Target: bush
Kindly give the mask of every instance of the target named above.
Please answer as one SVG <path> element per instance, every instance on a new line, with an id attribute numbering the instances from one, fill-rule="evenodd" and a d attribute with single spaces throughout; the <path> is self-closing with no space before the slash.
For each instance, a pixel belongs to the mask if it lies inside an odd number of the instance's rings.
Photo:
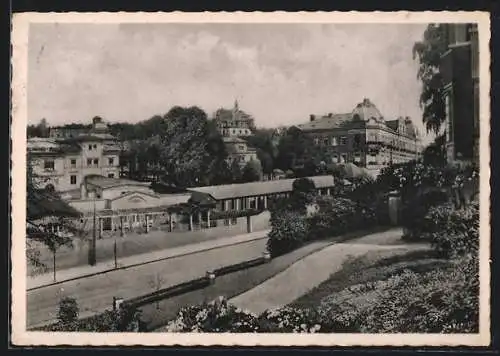
<path id="1" fill-rule="evenodd" d="M 59 325 L 69 331 L 75 329 L 78 323 L 79 309 L 78 305 L 75 299 L 70 297 L 66 297 L 61 299 L 59 303 L 58 316 L 57 315 Z"/>
<path id="2" fill-rule="evenodd" d="M 455 257 L 460 255 L 469 254 L 477 255 L 479 246 L 479 208 L 478 203 L 473 203 L 458 210 L 450 203 L 431 208 L 425 218 L 421 228 L 422 233 L 430 240 L 435 250 L 441 255 L 445 257 Z"/>
<path id="3" fill-rule="evenodd" d="M 317 203 L 319 207 L 319 212 L 308 219 L 309 221 L 310 230 L 308 234 L 310 240 L 320 239 L 339 235 L 344 233 L 357 226 L 359 227 L 358 223 L 364 219 L 363 210 L 359 211 L 356 203 L 350 199 L 342 198 L 323 197 L 317 200 Z"/>
<path id="4" fill-rule="evenodd" d="M 232 305 L 228 304 L 225 298 L 221 297 L 211 302 L 182 308 L 177 315 L 177 317 L 167 325 L 167 331 L 174 332 L 256 332 L 258 328 L 257 316 L 242 310 Z"/>
<path id="5" fill-rule="evenodd" d="M 271 221 L 272 227 L 268 237 L 267 247 L 273 258 L 293 250 L 303 244 L 307 237 L 308 227 L 308 223 L 306 217 L 302 214 L 298 212 L 289 210 L 281 210 L 272 213 Z"/>
<path id="6" fill-rule="evenodd" d="M 305 310 L 287 307 L 265 312 L 259 316 L 240 309 L 233 305 L 227 303 L 227 301 L 224 297 L 220 297 L 212 302 L 182 308 L 178 313 L 176 318 L 167 325 L 166 330 L 170 332 L 230 332 L 234 333 L 285 332 L 290 332 L 313 333 L 321 330 L 321 325 L 318 324 L 318 316 L 313 312 Z"/>
<path id="7" fill-rule="evenodd" d="M 448 201 L 449 199 L 447 192 L 439 189 L 432 189 L 415 196 L 403 203 L 401 214 L 401 221 L 402 225 L 406 230 L 404 237 L 407 240 L 425 240 L 426 236 L 423 233 L 422 229 L 426 215 L 432 207 L 438 206 Z"/>
<path id="8" fill-rule="evenodd" d="M 352 286 L 334 295 L 323 303 L 320 309 L 321 319 L 325 328 L 330 328 L 338 332 L 343 331 L 370 333 L 396 332 L 401 333 L 477 332 L 478 325 L 479 287 L 477 259 L 467 257 L 452 262 L 448 267 L 424 273 L 417 273 L 406 270 L 386 280 L 379 281 Z"/>
<path id="9" fill-rule="evenodd" d="M 97 315 L 83 319 L 78 319 L 78 308 L 76 300 L 72 298 L 66 298 L 61 301 L 58 316 L 58 322 L 50 327 L 50 331 L 107 332 L 139 331 L 140 327 L 140 317 L 139 313 L 135 308 L 123 307 L 116 310 L 109 310 Z"/>

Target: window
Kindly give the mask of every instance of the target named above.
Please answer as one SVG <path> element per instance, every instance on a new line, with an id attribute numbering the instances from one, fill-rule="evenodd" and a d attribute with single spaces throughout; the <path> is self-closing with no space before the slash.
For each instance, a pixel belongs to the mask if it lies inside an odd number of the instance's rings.
<path id="1" fill-rule="evenodd" d="M 329 140 L 330 139 L 326 138 L 324 140 L 324 145 L 327 146 L 329 145 Z"/>
<path id="2" fill-rule="evenodd" d="M 87 166 L 90 167 L 92 166 L 92 159 L 87 159 Z"/>
<path id="3" fill-rule="evenodd" d="M 354 137 L 354 143 L 355 147 L 359 147 L 361 144 L 362 139 L 360 134 L 356 134 Z"/>
<path id="4" fill-rule="evenodd" d="M 77 181 L 77 179 L 76 175 L 71 175 L 70 178 L 70 183 L 71 185 L 75 185 Z"/>
<path id="5" fill-rule="evenodd" d="M 319 145 L 319 139 L 318 138 L 314 138 L 314 145 Z"/>
<path id="6" fill-rule="evenodd" d="M 232 218 L 231 221 L 232 226 L 233 225 L 237 224 L 237 218 Z"/>
<path id="7" fill-rule="evenodd" d="M 347 145 L 347 138 L 346 136 L 342 136 L 341 138 L 340 136 L 340 145 Z"/>
<path id="8" fill-rule="evenodd" d="M 114 178 L 114 173 L 109 173 L 108 176 L 108 178 Z"/>
<path id="9" fill-rule="evenodd" d="M 338 145 L 337 138 L 338 137 L 332 137 L 331 141 L 331 145 L 333 146 L 337 146 Z"/>
<path id="10" fill-rule="evenodd" d="M 99 160 L 97 159 L 92 160 L 94 161 L 93 164 L 94 162 L 94 166 L 98 166 L 99 164 Z"/>
<path id="11" fill-rule="evenodd" d="M 95 143 L 93 146 L 93 149 L 97 149 L 97 145 Z"/>
<path id="12" fill-rule="evenodd" d="M 71 168 L 76 168 L 76 159 L 72 159 L 71 158 L 70 163 Z"/>
<path id="13" fill-rule="evenodd" d="M 341 163 L 346 163 L 347 161 L 347 154 L 342 154 L 341 157 Z"/>
<path id="14" fill-rule="evenodd" d="M 92 145 L 89 144 L 88 147 L 89 150 L 92 150 Z"/>
<path id="15" fill-rule="evenodd" d="M 115 165 L 114 164 L 114 158 L 108 158 L 108 164 L 111 166 Z"/>
<path id="16" fill-rule="evenodd" d="M 50 170 L 54 170 L 55 166 L 55 164 L 54 160 L 44 160 L 44 169 Z"/>

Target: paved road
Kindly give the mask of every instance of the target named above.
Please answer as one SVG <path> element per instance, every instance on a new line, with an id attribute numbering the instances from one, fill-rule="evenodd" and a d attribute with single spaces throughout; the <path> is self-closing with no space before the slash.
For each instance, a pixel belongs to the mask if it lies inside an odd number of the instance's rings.
<path id="1" fill-rule="evenodd" d="M 372 234 L 343 243 L 335 244 L 306 257 L 258 286 L 230 300 L 231 303 L 243 309 L 259 314 L 267 310 L 287 305 L 328 279 L 331 275 L 341 269 L 343 263 L 349 256 L 358 257 L 370 251 L 388 249 L 402 253 L 417 249 L 428 249 L 428 245 L 420 244 L 402 244 L 401 237 L 402 233 L 401 229 L 393 229 L 386 232 Z"/>
<path id="2" fill-rule="evenodd" d="M 221 267 L 261 256 L 265 249 L 266 239 L 263 239 L 244 243 L 179 257 L 122 270 L 113 271 L 103 274 L 68 282 L 27 292 L 27 324 L 28 328 L 55 320 L 59 301 L 61 297 L 69 296 L 77 299 L 80 309 L 80 316 L 85 316 L 100 312 L 111 307 L 113 297 L 130 298 L 149 293 L 155 290 L 153 285 L 158 275 L 162 281 L 162 288 L 203 276 L 207 270 Z"/>

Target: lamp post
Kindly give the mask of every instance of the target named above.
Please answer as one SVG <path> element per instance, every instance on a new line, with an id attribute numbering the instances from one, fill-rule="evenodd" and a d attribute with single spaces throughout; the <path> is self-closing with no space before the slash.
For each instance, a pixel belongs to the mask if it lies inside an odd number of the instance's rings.
<path id="1" fill-rule="evenodd" d="M 95 266 L 96 262 L 96 240 L 97 236 L 96 231 L 96 197 L 95 192 L 94 190 L 93 203 L 93 230 L 91 244 L 89 251 L 89 265 L 94 266 Z"/>

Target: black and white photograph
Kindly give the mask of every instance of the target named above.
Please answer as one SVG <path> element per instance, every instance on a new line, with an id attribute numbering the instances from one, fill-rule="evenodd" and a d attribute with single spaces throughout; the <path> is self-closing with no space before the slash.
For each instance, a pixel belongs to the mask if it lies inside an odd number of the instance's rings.
<path id="1" fill-rule="evenodd" d="M 13 17 L 12 202 L 12 341 L 19 345 L 353 345 L 489 345 L 490 338 L 489 203 L 490 198 L 489 15 L 481 12 L 331 13 L 24 13 Z"/>

